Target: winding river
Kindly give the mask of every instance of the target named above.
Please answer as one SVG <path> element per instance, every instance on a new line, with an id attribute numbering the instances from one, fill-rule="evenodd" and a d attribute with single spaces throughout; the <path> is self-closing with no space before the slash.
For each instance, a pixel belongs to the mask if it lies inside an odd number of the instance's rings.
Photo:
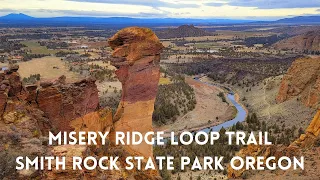
<path id="1" fill-rule="evenodd" d="M 231 120 L 225 122 L 214 126 L 208 127 L 194 131 L 192 132 L 204 132 L 208 133 L 213 131 L 217 132 L 221 130 L 222 128 L 226 128 L 224 129 L 231 127 L 236 124 L 236 123 L 245 121 L 247 116 L 247 112 L 245 108 L 240 104 L 239 104 L 235 98 L 235 93 L 229 88 L 218 84 L 206 82 L 202 82 L 199 77 L 195 77 L 194 80 L 205 84 L 211 86 L 215 86 L 228 90 L 229 92 L 227 95 L 228 100 L 234 105 L 237 110 L 237 114 L 235 118 Z M 167 142 L 168 139 L 166 138 L 165 137 L 164 142 Z"/>
<path id="2" fill-rule="evenodd" d="M 197 132 L 201 131 L 208 132 L 208 133 L 211 131 L 220 131 L 220 129 L 224 128 L 228 128 L 233 126 L 234 125 L 238 122 L 244 122 L 247 116 L 247 112 L 242 105 L 237 102 L 235 98 L 235 94 L 232 90 L 228 88 L 217 84 L 205 82 L 202 82 L 199 77 L 195 77 L 197 78 L 193 78 L 197 81 L 205 84 L 211 86 L 217 86 L 221 88 L 227 89 L 229 92 L 227 96 L 228 100 L 234 105 L 237 110 L 237 114 L 235 118 L 231 120 L 225 122 L 221 124 L 203 129 L 198 130 Z"/>

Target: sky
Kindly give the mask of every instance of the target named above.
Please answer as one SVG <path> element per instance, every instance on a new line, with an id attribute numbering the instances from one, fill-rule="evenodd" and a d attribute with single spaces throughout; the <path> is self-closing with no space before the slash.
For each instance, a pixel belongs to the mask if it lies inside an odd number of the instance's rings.
<path id="1" fill-rule="evenodd" d="M 310 15 L 320 15 L 320 0 L 0 0 L 0 16 L 12 13 L 24 13 L 36 17 L 80 16 L 107 17 L 121 17 L 152 18 L 192 18 L 207 19 L 211 18 L 232 19 L 272 20 L 288 17 Z"/>

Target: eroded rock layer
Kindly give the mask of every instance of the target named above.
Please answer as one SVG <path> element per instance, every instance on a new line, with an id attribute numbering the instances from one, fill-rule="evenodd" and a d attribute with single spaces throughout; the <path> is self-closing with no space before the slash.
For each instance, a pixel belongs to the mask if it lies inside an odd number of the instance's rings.
<path id="1" fill-rule="evenodd" d="M 306 105 L 310 107 L 316 108 L 320 108 L 320 58 L 315 59 L 311 58 L 302 58 L 295 61 L 294 62 L 284 77 L 280 86 L 279 92 L 276 100 L 280 103 L 292 98 L 296 98 L 301 101 Z"/>
<path id="2" fill-rule="evenodd" d="M 45 112 L 46 115 L 50 120 L 53 126 L 58 129 L 62 131 L 71 131 L 74 129 L 70 127 L 70 121 L 83 116 L 94 111 L 98 110 L 99 106 L 99 100 L 97 87 L 94 79 L 89 78 L 70 84 L 64 84 L 58 83 L 50 85 L 51 84 L 47 84 L 43 87 L 39 88 L 36 99 L 34 99 L 40 109 Z"/>
<path id="3" fill-rule="evenodd" d="M 120 103 L 114 118 L 114 131 L 119 131 L 128 132 L 137 131 L 143 134 L 153 130 L 152 125 L 152 116 L 154 109 L 154 104 L 157 93 L 160 74 L 160 53 L 163 47 L 156 35 L 149 29 L 143 28 L 133 27 L 121 30 L 110 39 L 109 42 L 110 47 L 114 50 L 113 55 L 113 63 L 118 69 L 116 72 L 117 77 L 122 84 L 122 95 Z M 127 146 L 128 150 L 138 153 L 146 157 L 152 157 L 152 146 L 144 144 L 137 146 Z"/>

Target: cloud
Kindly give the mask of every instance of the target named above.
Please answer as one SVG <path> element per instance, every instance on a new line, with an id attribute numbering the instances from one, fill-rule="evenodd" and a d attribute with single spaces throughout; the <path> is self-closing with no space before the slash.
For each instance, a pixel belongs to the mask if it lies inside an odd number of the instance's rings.
<path id="1" fill-rule="evenodd" d="M 293 8 L 315 8 L 320 7 L 320 1 L 318 0 L 225 0 L 225 2 L 229 5 L 233 6 L 250 7 L 256 7 L 260 9 L 274 9 Z M 209 6 L 211 5 L 210 1 L 209 3 L 207 3 L 205 4 Z"/>
<path id="2" fill-rule="evenodd" d="M 208 2 L 210 3 L 205 3 L 205 5 L 210 6 L 219 7 L 225 5 L 227 5 L 227 3 L 220 3 L 212 2 Z"/>
<path id="3" fill-rule="evenodd" d="M 101 3 L 110 4 L 119 4 L 136 5 L 140 5 L 154 7 L 160 7 L 179 8 L 196 8 L 201 7 L 197 4 L 190 1 L 189 3 L 180 2 L 182 1 L 167 2 L 159 0 L 69 0 L 67 1 L 80 2 Z"/>

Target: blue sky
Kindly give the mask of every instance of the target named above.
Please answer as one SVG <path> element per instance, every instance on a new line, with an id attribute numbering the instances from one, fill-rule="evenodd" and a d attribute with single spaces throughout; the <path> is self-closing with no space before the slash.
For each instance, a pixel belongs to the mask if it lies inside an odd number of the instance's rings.
<path id="1" fill-rule="evenodd" d="M 4 15 L 10 13 L 25 13 L 37 17 L 70 16 L 87 16 L 104 17 L 117 16 L 140 17 L 148 18 L 153 17 L 157 17 L 162 18 L 166 17 L 175 18 L 217 18 L 240 19 L 259 19 L 263 20 L 270 19 L 270 20 L 293 16 L 314 15 L 320 15 L 320 0 L 22 0 L 0 0 L 0 15 Z"/>

